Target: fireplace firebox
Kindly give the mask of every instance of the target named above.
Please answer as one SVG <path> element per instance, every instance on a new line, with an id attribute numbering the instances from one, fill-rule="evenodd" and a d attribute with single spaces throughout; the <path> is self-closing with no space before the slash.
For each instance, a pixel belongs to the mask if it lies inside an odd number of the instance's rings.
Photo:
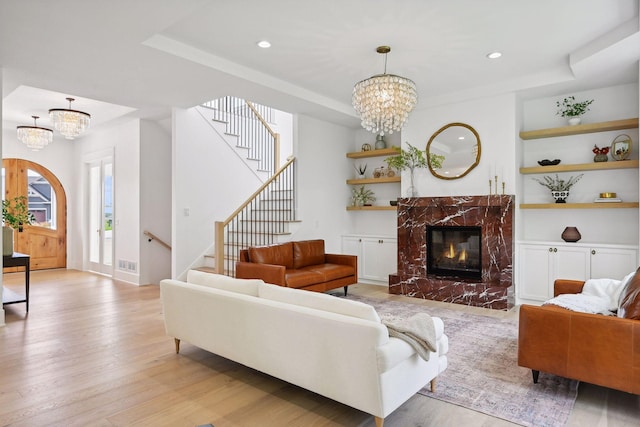
<path id="1" fill-rule="evenodd" d="M 427 234 L 426 238 L 427 246 L 427 274 L 442 277 L 478 279 L 482 278 L 481 235 L 481 226 L 427 226 Z"/>

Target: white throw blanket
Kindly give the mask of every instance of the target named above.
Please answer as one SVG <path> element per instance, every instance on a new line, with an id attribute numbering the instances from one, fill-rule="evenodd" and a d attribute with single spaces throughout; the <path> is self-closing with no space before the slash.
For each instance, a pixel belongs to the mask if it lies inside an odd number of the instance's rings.
<path id="1" fill-rule="evenodd" d="M 577 294 L 562 294 L 545 302 L 544 305 L 550 304 L 559 306 L 574 311 L 596 314 L 610 315 L 614 315 L 618 308 L 618 301 L 622 290 L 627 281 L 636 273 L 634 272 L 626 276 L 622 281 L 613 279 L 590 279 L 585 282 L 581 293 Z"/>
<path id="2" fill-rule="evenodd" d="M 437 352 L 435 328 L 432 317 L 425 313 L 417 313 L 408 319 L 392 318 L 383 319 L 383 322 L 388 329 L 390 337 L 399 338 L 410 344 L 421 358 L 428 362 L 430 352 Z"/>

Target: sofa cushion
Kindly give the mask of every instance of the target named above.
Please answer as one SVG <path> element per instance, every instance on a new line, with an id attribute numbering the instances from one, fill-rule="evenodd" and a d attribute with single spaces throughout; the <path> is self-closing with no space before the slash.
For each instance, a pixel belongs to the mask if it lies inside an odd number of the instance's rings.
<path id="1" fill-rule="evenodd" d="M 346 277 L 353 276 L 355 272 L 353 267 L 347 265 L 329 264 L 324 264 L 314 265 L 304 268 L 305 271 L 312 271 L 321 274 L 324 282 Z"/>
<path id="2" fill-rule="evenodd" d="M 293 268 L 293 242 L 287 242 L 287 243 L 258 247 L 249 247 L 248 249 L 250 262 L 264 264 L 281 265 L 288 269 Z"/>
<path id="3" fill-rule="evenodd" d="M 380 323 L 380 319 L 377 313 L 373 307 L 367 304 L 361 302 L 348 300 L 326 294 L 288 288 L 270 284 L 263 283 L 258 286 L 259 297 L 262 298 L 305 307 L 372 321 Z"/>
<path id="4" fill-rule="evenodd" d="M 640 267 L 635 275 L 628 280 L 620 295 L 618 313 L 618 317 L 637 320 L 640 320 Z"/>
<path id="5" fill-rule="evenodd" d="M 316 284 L 325 282 L 323 275 L 317 272 L 305 269 L 290 269 L 285 271 L 285 282 L 287 287 L 296 288 L 300 288 Z"/>
<path id="6" fill-rule="evenodd" d="M 325 261 L 325 255 L 324 240 L 319 239 L 317 240 L 297 241 L 293 242 L 293 269 L 299 269 L 310 265 L 323 264 Z"/>
<path id="7" fill-rule="evenodd" d="M 254 296 L 258 297 L 258 285 L 265 282 L 259 279 L 238 279 L 223 275 L 204 272 L 196 270 L 189 270 L 187 274 L 187 283 L 205 286 L 217 289 Z"/>

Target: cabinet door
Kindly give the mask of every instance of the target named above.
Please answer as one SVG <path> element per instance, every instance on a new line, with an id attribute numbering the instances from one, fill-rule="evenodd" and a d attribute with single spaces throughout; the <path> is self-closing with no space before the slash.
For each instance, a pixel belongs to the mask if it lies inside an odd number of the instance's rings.
<path id="1" fill-rule="evenodd" d="M 388 282 L 388 275 L 396 272 L 397 268 L 397 242 L 395 239 L 373 238 L 362 238 L 362 269 L 360 276 L 364 279 Z"/>
<path id="2" fill-rule="evenodd" d="M 545 301 L 552 296 L 552 289 L 550 285 L 552 274 L 553 248 L 545 245 L 521 245 L 519 248 L 519 259 L 520 257 L 517 288 L 518 298 L 540 301 Z"/>
<path id="3" fill-rule="evenodd" d="M 358 278 L 362 276 L 362 256 L 361 251 L 362 239 L 358 237 L 350 236 L 342 236 L 342 253 L 348 255 L 354 255 L 358 257 L 357 261 L 358 273 Z"/>
<path id="4" fill-rule="evenodd" d="M 590 259 L 589 248 L 581 247 L 553 247 L 554 261 L 554 266 L 552 282 L 556 279 L 587 280 L 590 275 Z M 551 298 L 553 295 L 553 283 L 551 283 Z"/>
<path id="5" fill-rule="evenodd" d="M 625 276 L 638 268 L 637 259 L 637 251 L 632 249 L 599 248 L 595 247 L 591 249 L 591 266 L 590 277 L 595 279 L 600 278 L 608 278 L 620 280 Z"/>

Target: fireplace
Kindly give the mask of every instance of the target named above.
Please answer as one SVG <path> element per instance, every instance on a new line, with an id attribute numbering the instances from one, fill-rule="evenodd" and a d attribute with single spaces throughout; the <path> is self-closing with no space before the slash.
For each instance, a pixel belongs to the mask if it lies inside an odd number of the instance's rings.
<path id="1" fill-rule="evenodd" d="M 512 279 L 514 195 L 487 195 L 480 196 L 424 197 L 399 199 L 397 216 L 398 224 L 398 244 L 397 273 L 389 275 L 389 292 L 419 298 L 503 310 L 514 307 L 514 288 Z M 462 257 L 462 249 L 466 250 Z"/>
<path id="2" fill-rule="evenodd" d="M 481 279 L 482 274 L 481 253 L 481 227 L 477 226 L 431 226 L 427 225 L 427 274 L 438 276 L 454 278 L 462 278 Z"/>

